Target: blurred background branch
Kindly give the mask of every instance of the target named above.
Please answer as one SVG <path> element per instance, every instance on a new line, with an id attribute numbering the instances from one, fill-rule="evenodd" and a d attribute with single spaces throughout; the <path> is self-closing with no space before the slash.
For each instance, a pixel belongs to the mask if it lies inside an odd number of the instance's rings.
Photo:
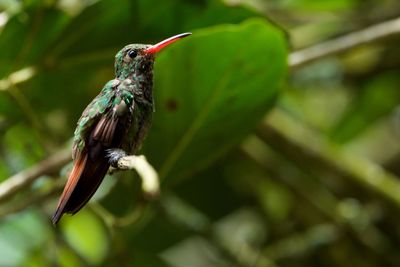
<path id="1" fill-rule="evenodd" d="M 400 56 L 399 49 L 400 17 L 398 0 L 377 1 L 339 0 L 314 1 L 208 0 L 201 1 L 111 0 L 81 1 L 14 1 L 0 1 L 0 84 L 0 266 L 70 266 L 251 267 L 332 266 L 351 267 L 400 266 L 399 241 L 400 174 L 399 111 Z M 73 216 L 65 216 L 57 229 L 51 226 L 49 216 L 53 212 L 70 164 L 69 140 L 77 119 L 86 105 L 106 82 L 114 76 L 113 62 L 115 53 L 125 44 L 133 42 L 154 43 L 168 36 L 192 30 L 192 37 L 160 53 L 155 66 L 155 114 L 152 128 L 141 152 L 147 157 L 125 157 L 121 167 L 138 170 L 117 172 L 106 178 L 88 206 Z M 157 196 L 159 187 L 156 170 L 162 170 L 162 195 L 150 202 L 143 190 Z"/>
<path id="2" fill-rule="evenodd" d="M 376 24 L 361 30 L 355 31 L 331 40 L 321 42 L 304 49 L 302 49 L 295 51 L 289 55 L 289 64 L 291 68 L 297 68 L 303 65 L 311 63 L 319 59 L 348 51 L 357 47 L 379 41 L 400 34 L 400 17 L 392 20 L 387 21 Z"/>
<path id="3" fill-rule="evenodd" d="M 339 173 L 339 175 L 347 178 L 380 194 L 387 199 L 393 201 L 400 209 L 400 179 L 395 175 L 391 174 L 386 171 L 379 165 L 359 156 L 345 152 L 338 147 L 326 140 L 310 129 L 305 128 L 303 124 L 298 124 L 293 120 L 282 112 L 277 111 L 270 114 L 268 122 L 262 125 L 257 132 L 258 137 L 274 146 L 277 144 L 275 148 L 286 151 L 287 156 L 292 160 L 303 166 L 312 165 L 316 165 L 326 169 L 333 173 Z M 304 141 L 310 139 L 315 141 L 311 144 Z"/>
<path id="4" fill-rule="evenodd" d="M 59 172 L 62 167 L 70 161 L 71 153 L 69 148 L 67 149 L 63 149 L 54 154 L 42 161 L 29 168 L 18 173 L 10 177 L 3 181 L 0 185 L 0 204 L 6 201 L 15 194 L 16 194 L 20 191 L 25 189 L 31 185 L 35 180 L 44 175 L 54 174 Z"/>

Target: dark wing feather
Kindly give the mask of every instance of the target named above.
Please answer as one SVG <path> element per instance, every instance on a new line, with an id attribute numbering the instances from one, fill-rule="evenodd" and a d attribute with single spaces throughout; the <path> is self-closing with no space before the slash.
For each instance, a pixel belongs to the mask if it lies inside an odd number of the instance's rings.
<path id="1" fill-rule="evenodd" d="M 54 224 L 56 224 L 60 219 L 62 215 L 62 214 L 66 212 L 65 209 L 66 205 L 78 183 L 82 173 L 83 172 L 86 165 L 87 158 L 87 154 L 85 153 L 86 154 L 80 153 L 75 160 L 73 168 L 70 174 L 61 196 L 58 203 L 56 211 L 52 218 L 53 225 Z"/>
<path id="2" fill-rule="evenodd" d="M 133 102 L 128 106 L 126 105 L 127 101 L 120 99 L 120 103 L 116 105 L 114 101 L 115 97 L 118 92 L 115 87 L 120 83 L 110 82 L 94 100 L 89 105 L 78 122 L 78 126 L 74 134 L 74 146 L 73 150 L 74 166 L 60 199 L 55 213 L 52 219 L 54 225 L 57 223 L 64 213 L 74 214 L 78 211 L 86 204 L 96 191 L 100 185 L 109 168 L 109 159 L 106 151 L 111 148 L 120 148 L 124 137 L 131 125 L 133 112 Z"/>
<path id="3" fill-rule="evenodd" d="M 85 150 L 78 154 L 77 158 L 75 159 L 74 166 L 60 199 L 57 209 L 52 219 L 53 224 L 57 224 L 61 217 L 65 213 L 74 214 L 86 204 L 96 191 L 100 185 L 109 168 L 109 161 L 106 150 L 112 147 L 118 147 L 123 133 L 121 125 L 118 124 L 119 117 L 103 115 L 98 121 L 88 139 Z"/>

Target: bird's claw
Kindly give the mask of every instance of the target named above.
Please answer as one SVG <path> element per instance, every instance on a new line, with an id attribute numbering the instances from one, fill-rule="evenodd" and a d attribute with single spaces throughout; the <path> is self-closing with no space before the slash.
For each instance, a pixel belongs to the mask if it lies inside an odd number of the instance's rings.
<path id="1" fill-rule="evenodd" d="M 110 165 L 115 168 L 118 168 L 118 161 L 122 158 L 127 156 L 127 154 L 124 150 L 120 149 L 109 149 L 105 152 L 107 152 L 107 156 L 109 160 Z"/>

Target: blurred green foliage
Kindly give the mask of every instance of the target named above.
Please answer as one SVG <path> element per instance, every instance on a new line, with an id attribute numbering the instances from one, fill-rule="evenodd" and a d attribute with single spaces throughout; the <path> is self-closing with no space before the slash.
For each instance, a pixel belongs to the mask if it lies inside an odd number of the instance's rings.
<path id="1" fill-rule="evenodd" d="M 323 58 L 289 72 L 287 61 L 289 50 L 294 50 L 351 32 L 400 15 L 400 3 L 396 0 L 377 1 L 369 0 L 312 1 L 308 0 L 269 1 L 257 0 L 106 0 L 86 1 L 70 0 L 28 1 L 7 0 L 0 3 L 0 183 L 69 145 L 76 122 L 85 106 L 114 75 L 113 60 L 115 53 L 127 43 L 154 43 L 177 33 L 191 31 L 193 35 L 163 51 L 157 59 L 155 69 L 155 109 L 153 125 L 141 151 L 160 174 L 162 194 L 158 200 L 147 201 L 140 191 L 140 182 L 134 172 L 125 172 L 107 177 L 92 201 L 76 215 L 64 217 L 56 229 L 49 222 L 69 166 L 47 173 L 6 201 L 0 201 L 0 267 L 29 266 L 166 266 L 177 267 L 346 266 L 399 266 L 400 222 L 398 214 L 400 206 L 400 167 L 398 89 L 400 68 L 399 37 L 394 37 L 347 51 L 343 54 Z"/>

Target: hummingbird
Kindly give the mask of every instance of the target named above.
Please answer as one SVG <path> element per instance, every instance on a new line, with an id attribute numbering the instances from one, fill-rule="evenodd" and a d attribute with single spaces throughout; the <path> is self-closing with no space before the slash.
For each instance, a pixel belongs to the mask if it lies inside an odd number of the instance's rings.
<path id="1" fill-rule="evenodd" d="M 73 167 L 65 186 L 52 219 L 52 223 L 56 225 L 64 213 L 75 214 L 89 201 L 100 185 L 110 166 L 115 166 L 120 158 L 128 154 L 136 154 L 150 127 L 153 113 L 153 67 L 156 54 L 165 47 L 191 34 L 192 33 L 182 33 L 164 40 L 154 45 L 138 44 L 130 44 L 121 49 L 115 56 L 115 79 L 108 81 L 100 92 L 84 110 L 78 122 L 74 133 L 72 153 Z"/>

